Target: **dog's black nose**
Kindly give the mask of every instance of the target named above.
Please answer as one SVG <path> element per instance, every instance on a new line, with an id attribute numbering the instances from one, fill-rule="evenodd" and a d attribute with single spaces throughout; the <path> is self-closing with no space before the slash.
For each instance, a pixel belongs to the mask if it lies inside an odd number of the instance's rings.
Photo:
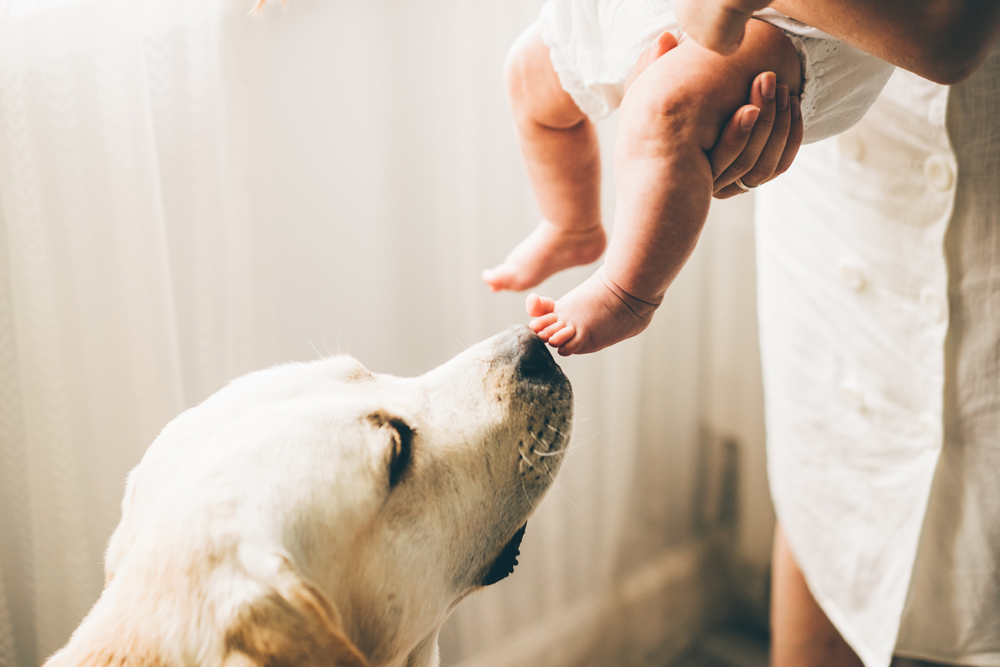
<path id="1" fill-rule="evenodd" d="M 523 343 L 523 352 L 518 363 L 518 372 L 524 377 L 536 377 L 550 374 L 558 368 L 545 344 L 539 337 L 532 332 L 530 337 L 526 338 Z"/>
<path id="2" fill-rule="evenodd" d="M 535 333 L 525 326 L 517 326 L 507 330 L 509 337 L 506 347 L 519 375 L 526 378 L 536 378 L 550 375 L 558 370 L 558 366 L 544 343 Z"/>

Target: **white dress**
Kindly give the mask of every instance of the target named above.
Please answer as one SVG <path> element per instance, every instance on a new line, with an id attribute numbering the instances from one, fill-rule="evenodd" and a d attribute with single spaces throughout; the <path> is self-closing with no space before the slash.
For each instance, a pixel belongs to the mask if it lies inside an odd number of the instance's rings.
<path id="1" fill-rule="evenodd" d="M 790 171 L 757 191 L 759 313 L 767 415 L 769 472 L 776 509 L 792 549 L 819 604 L 868 667 L 887 667 L 893 653 L 951 664 L 1000 667 L 1000 49 L 969 80 L 948 89 L 898 70 L 868 115 L 847 134 L 803 149 Z"/>
<path id="2" fill-rule="evenodd" d="M 543 42 L 550 47 L 551 60 L 562 85 L 583 112 L 595 121 L 618 109 L 624 95 L 624 83 L 642 52 L 653 44 L 661 33 L 670 30 L 682 44 L 688 37 L 680 28 L 673 10 L 673 0 L 549 0 L 543 7 L 540 19 Z M 803 68 L 801 107 L 805 133 L 804 142 L 809 143 L 837 134 L 854 125 L 874 102 L 893 70 L 892 66 L 823 32 L 769 9 L 758 13 L 757 17 L 778 27 L 789 37 L 799 54 Z"/>

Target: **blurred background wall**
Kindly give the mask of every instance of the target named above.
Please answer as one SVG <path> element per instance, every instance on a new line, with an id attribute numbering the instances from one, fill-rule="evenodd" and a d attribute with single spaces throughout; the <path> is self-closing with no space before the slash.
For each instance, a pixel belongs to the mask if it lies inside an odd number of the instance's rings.
<path id="1" fill-rule="evenodd" d="M 522 294 L 490 294 L 478 277 L 536 225 L 538 214 L 519 159 L 502 87 L 501 66 L 510 43 L 537 15 L 541 0 L 301 0 L 249 20 L 246 1 L 212 0 L 0 0 L 0 665 L 31 667 L 62 645 L 102 589 L 102 551 L 118 519 L 124 478 L 165 423 L 239 374 L 278 362 L 350 352 L 375 372 L 419 374 L 513 323 L 525 322 Z M 734 617 L 763 624 L 772 518 L 764 471 L 762 405 L 756 337 L 751 197 L 716 203 L 697 252 L 644 335 L 601 353 L 561 361 L 576 388 L 577 412 L 572 455 L 529 526 L 516 575 L 462 603 L 441 637 L 445 666 L 664 665 L 704 627 Z M 593 267 L 558 275 L 539 291 L 557 297 L 587 276 Z M 614 177 L 607 159 L 604 207 L 611 224 Z M 614 145 L 614 119 L 600 126 L 606 156 Z"/>

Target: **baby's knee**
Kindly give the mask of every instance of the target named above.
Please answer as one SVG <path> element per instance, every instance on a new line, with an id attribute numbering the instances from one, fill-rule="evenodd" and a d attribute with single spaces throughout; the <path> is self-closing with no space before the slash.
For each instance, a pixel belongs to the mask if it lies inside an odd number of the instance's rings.
<path id="1" fill-rule="evenodd" d="M 676 137 L 687 128 L 700 126 L 705 120 L 700 96 L 686 93 L 676 79 L 658 79 L 654 77 L 640 78 L 629 91 L 620 108 L 619 133 L 633 134 L 638 133 L 644 135 L 651 134 L 661 137 Z"/>

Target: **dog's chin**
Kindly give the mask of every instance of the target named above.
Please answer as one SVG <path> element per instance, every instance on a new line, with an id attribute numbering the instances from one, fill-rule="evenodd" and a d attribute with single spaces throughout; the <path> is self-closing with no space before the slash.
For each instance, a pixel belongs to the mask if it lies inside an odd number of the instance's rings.
<path id="1" fill-rule="evenodd" d="M 518 563 L 517 559 L 519 555 L 519 547 L 524 535 L 527 523 L 525 523 L 514 535 L 511 539 L 504 547 L 490 568 L 483 581 L 483 586 L 488 586 L 496 583 L 504 579 L 510 575 Z"/>

